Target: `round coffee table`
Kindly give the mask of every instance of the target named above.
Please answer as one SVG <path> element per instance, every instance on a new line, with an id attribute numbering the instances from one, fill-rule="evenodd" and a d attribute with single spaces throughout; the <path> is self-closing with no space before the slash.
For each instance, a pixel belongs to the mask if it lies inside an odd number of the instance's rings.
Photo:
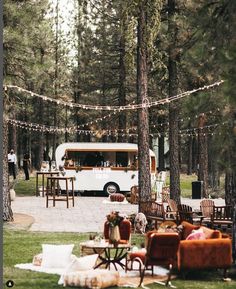
<path id="1" fill-rule="evenodd" d="M 127 254 L 129 250 L 130 252 L 131 246 L 130 244 L 117 244 L 119 245 L 115 246 L 112 244 L 110 244 L 104 240 L 100 241 L 102 242 L 90 241 L 80 243 L 80 246 L 81 252 L 91 249 L 93 253 L 98 254 L 98 263 L 95 265 L 94 269 L 104 266 L 106 268 L 110 269 L 112 264 L 114 267 L 116 271 L 117 269 L 118 271 L 117 266 L 119 266 L 123 269 L 125 269 L 127 264 Z M 125 264 L 121 261 L 125 258 Z"/>

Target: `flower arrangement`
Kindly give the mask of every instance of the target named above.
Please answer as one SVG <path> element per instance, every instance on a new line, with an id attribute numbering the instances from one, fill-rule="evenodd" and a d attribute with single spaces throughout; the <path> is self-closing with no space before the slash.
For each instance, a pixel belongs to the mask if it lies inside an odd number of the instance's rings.
<path id="1" fill-rule="evenodd" d="M 120 223 L 123 219 L 123 217 L 119 215 L 119 212 L 117 211 L 112 211 L 111 213 L 107 215 L 107 220 L 109 224 L 110 227 L 114 227 L 120 224 Z"/>

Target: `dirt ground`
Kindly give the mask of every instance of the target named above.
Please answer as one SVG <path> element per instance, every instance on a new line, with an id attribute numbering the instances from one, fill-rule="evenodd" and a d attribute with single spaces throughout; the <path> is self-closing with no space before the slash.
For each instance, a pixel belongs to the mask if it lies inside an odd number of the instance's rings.
<path id="1" fill-rule="evenodd" d="M 25 230 L 29 229 L 32 224 L 33 224 L 35 220 L 32 216 L 20 213 L 14 213 L 14 221 L 12 222 L 4 223 L 4 227 L 5 226 L 10 229 L 16 229 L 14 230 L 21 229 L 25 229 Z"/>

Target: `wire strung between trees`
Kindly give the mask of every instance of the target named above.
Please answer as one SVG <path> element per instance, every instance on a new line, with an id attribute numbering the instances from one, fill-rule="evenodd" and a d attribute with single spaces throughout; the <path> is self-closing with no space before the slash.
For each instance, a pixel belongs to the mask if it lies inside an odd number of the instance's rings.
<path id="1" fill-rule="evenodd" d="M 8 122 L 13 125 L 17 125 L 22 128 L 26 127 L 30 128 L 44 132 L 53 132 L 64 133 L 73 131 L 80 132 L 88 132 L 91 130 L 83 130 L 79 128 L 83 127 L 97 123 L 106 119 L 107 118 L 117 114 L 117 112 L 114 112 L 109 114 L 108 115 L 80 125 L 60 128 L 58 127 L 41 124 L 28 122 L 14 119 L 7 119 L 7 123 Z M 133 126 L 125 129 L 119 129 L 119 128 L 112 130 L 106 130 L 109 131 L 113 131 L 121 133 L 125 133 L 129 134 L 133 131 L 137 131 L 137 126 Z M 166 125 L 169 125 L 169 122 L 162 122 L 164 123 L 152 124 L 151 123 L 150 127 L 155 128 L 162 127 Z M 215 112 L 211 110 L 206 112 L 201 112 L 195 115 L 194 118 L 198 118 L 201 114 L 207 115 L 211 115 Z M 188 128 L 184 129 L 181 129 L 182 132 L 187 131 L 197 130 L 199 128 Z M 181 118 L 176 121 L 184 122 L 186 119 L 189 120 L 192 118 L 189 117 L 185 118 Z M 220 124 L 211 124 L 203 127 L 206 127 L 204 128 L 217 126 Z M 217 108 L 216 111 L 219 112 L 221 108 Z M 100 131 L 103 129 L 98 129 L 95 131 Z M 228 122 L 223 122 L 222 125 L 223 125 Z"/>
<path id="2" fill-rule="evenodd" d="M 219 81 L 209 85 L 205 85 L 205 86 L 175 95 L 168 98 L 163 99 L 151 102 L 149 101 L 148 100 L 140 104 L 130 104 L 123 106 L 108 106 L 90 105 L 68 102 L 51 98 L 50 97 L 38 94 L 15 85 L 5 85 L 4 88 L 5 90 L 10 89 L 16 89 L 20 92 L 24 92 L 31 96 L 32 97 L 38 97 L 46 101 L 52 102 L 61 105 L 73 108 L 78 108 L 87 110 L 106 111 L 106 110 L 111 111 L 115 111 L 134 110 L 148 108 L 159 105 L 162 105 L 182 98 L 190 95 L 197 92 L 207 90 L 216 86 L 222 85 L 221 84 L 225 81 L 221 80 Z"/>
<path id="3" fill-rule="evenodd" d="M 97 136 L 98 134 L 100 135 L 127 136 L 125 135 L 133 136 L 137 136 L 138 134 L 131 131 L 137 131 L 137 128 L 130 128 L 122 131 L 118 129 L 110 130 L 99 129 L 97 130 L 82 130 L 78 129 L 75 127 L 60 128 L 51 126 L 42 125 L 34 123 L 30 123 L 13 119 L 7 119 L 7 121 L 10 125 L 14 126 L 31 131 L 37 131 L 51 133 L 59 133 L 57 134 L 67 133 L 72 134 L 77 133 L 81 134 Z M 193 135 L 197 135 L 200 131 L 203 135 L 208 133 L 210 132 L 206 132 L 206 130 L 210 130 L 228 124 L 229 121 L 226 121 L 222 123 L 212 124 L 202 127 L 191 128 L 179 130 L 179 134 L 182 135 L 186 135 L 188 136 Z M 162 136 L 168 136 L 168 133 L 164 132 L 158 132 L 154 133 L 150 133 L 150 137 L 155 135 L 159 137 Z M 209 133 L 212 134 L 212 132 Z"/>

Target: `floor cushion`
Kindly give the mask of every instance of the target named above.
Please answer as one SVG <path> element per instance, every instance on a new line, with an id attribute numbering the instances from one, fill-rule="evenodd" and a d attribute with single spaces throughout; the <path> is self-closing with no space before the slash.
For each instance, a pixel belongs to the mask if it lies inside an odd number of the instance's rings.
<path id="1" fill-rule="evenodd" d="M 68 273 L 64 275 L 64 286 L 74 286 L 78 287 L 95 289 L 106 288 L 112 286 L 117 286 L 119 281 L 119 273 L 116 271 L 111 271 L 103 269 L 98 269 L 96 270 L 91 270 L 72 272 Z"/>
<path id="2" fill-rule="evenodd" d="M 81 257 L 74 257 L 65 269 L 64 273 L 61 276 L 58 282 L 58 284 L 63 284 L 64 282 L 64 276 L 69 273 L 73 272 L 91 270 L 96 265 L 97 257 L 98 259 L 98 254 L 91 254 L 93 255 L 89 255 Z"/>

